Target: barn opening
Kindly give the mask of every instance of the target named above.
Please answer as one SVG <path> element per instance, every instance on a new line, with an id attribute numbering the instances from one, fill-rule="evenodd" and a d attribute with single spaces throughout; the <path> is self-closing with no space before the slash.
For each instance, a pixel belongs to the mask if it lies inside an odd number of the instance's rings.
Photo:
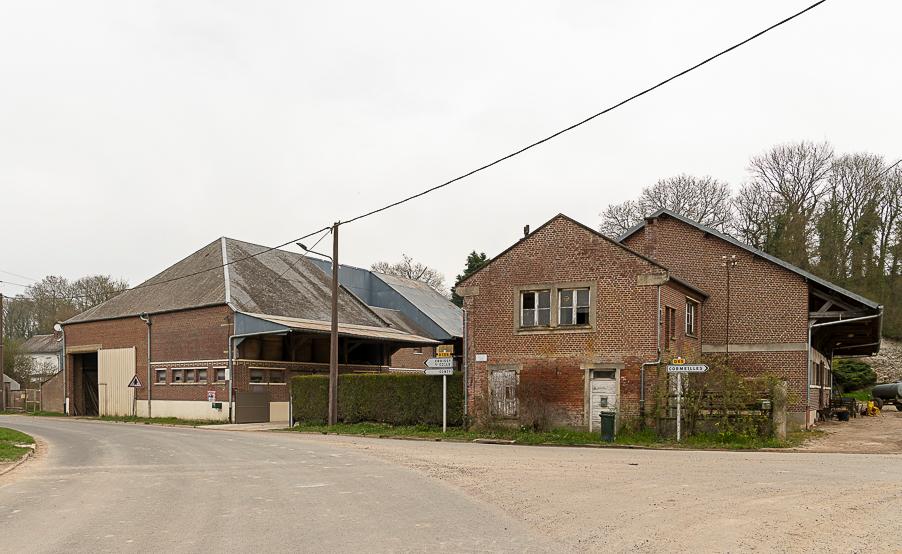
<path id="1" fill-rule="evenodd" d="M 71 366 L 74 379 L 74 389 L 73 410 L 76 415 L 99 416 L 98 375 L 98 354 L 95 352 L 72 354 Z"/>

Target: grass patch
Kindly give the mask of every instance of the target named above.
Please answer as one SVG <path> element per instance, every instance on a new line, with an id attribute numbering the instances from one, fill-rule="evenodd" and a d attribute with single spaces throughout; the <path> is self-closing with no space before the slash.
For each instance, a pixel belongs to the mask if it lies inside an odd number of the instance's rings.
<path id="1" fill-rule="evenodd" d="M 574 446 L 585 445 L 610 445 L 600 440 L 599 433 L 562 428 L 544 432 L 536 432 L 515 428 L 502 427 L 482 430 L 468 430 L 461 428 L 449 428 L 447 433 L 442 433 L 441 428 L 427 425 L 403 426 L 375 423 L 342 423 L 331 427 L 320 424 L 297 424 L 292 430 L 299 432 L 363 436 L 417 438 L 424 439 L 470 441 L 482 439 L 512 441 L 517 444 Z M 673 439 L 658 437 L 652 429 L 640 431 L 625 431 L 617 435 L 614 444 L 628 446 L 739 449 L 786 448 L 797 446 L 810 437 L 810 433 L 792 433 L 784 442 L 777 439 L 715 434 L 689 436 L 681 443 L 676 443 Z"/>
<path id="2" fill-rule="evenodd" d="M 30 448 L 17 446 L 19 444 L 34 444 L 34 439 L 30 435 L 8 428 L 0 427 L 0 462 L 11 462 L 17 460 L 30 451 Z"/>
<path id="3" fill-rule="evenodd" d="M 857 399 L 855 400 L 866 402 L 871 399 L 870 389 L 863 389 L 860 390 L 843 393 L 842 397 L 852 398 Z"/>
<path id="4" fill-rule="evenodd" d="M 101 417 L 83 418 L 86 419 L 97 419 L 103 421 L 153 425 L 151 424 L 164 425 L 179 425 L 195 427 L 200 426 L 228 423 L 227 421 L 205 420 L 184 419 L 172 417 L 155 417 L 151 418 L 134 416 L 99 416 Z"/>

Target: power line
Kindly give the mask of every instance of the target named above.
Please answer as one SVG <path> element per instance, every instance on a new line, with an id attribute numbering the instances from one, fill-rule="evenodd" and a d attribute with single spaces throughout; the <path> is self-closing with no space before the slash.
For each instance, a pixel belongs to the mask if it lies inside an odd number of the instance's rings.
<path id="1" fill-rule="evenodd" d="M 314 235 L 323 231 L 330 230 L 332 227 L 324 227 L 305 235 L 285 242 L 276 246 L 266 248 L 259 252 L 221 264 L 187 274 L 157 282 L 151 283 L 146 283 L 118 291 L 116 295 L 129 291 L 161 285 L 202 274 L 210 271 L 217 270 L 230 265 L 247 260 L 284 247 Z M 63 297 L 50 297 L 55 300 L 74 300 L 89 297 L 93 295 L 75 295 Z M 16 283 L 10 283 L 27 288 L 30 286 Z M 19 296 L 18 299 L 34 299 L 32 298 Z M 9 283 L 8 281 L 0 281 L 0 283 Z"/>
<path id="2" fill-rule="evenodd" d="M 7 271 L 2 269 L 0 269 L 0 273 L 3 273 L 36 282 L 40 280 L 38 279 L 37 279 L 16 273 Z"/>
<path id="3" fill-rule="evenodd" d="M 778 27 L 802 15 L 824 3 L 827 0 L 820 0 L 806 8 L 709 57 L 700 62 L 677 73 L 599 112 L 515 151 L 450 180 L 374 210 L 361 214 L 339 224 L 345 224 L 354 222 L 405 203 L 440 189 L 478 173 L 540 145 L 589 122 L 653 91 L 675 80 L 744 45 Z"/>
<path id="4" fill-rule="evenodd" d="M 19 283 L 12 282 L 10 281 L 0 280 L 0 284 L 5 284 L 17 286 L 25 288 L 29 288 L 31 286 Z"/>
<path id="5" fill-rule="evenodd" d="M 309 254 L 311 250 L 315 249 L 318 244 L 327 236 L 331 233 L 331 227 L 325 232 L 317 239 L 309 250 L 305 250 L 298 260 L 291 264 L 282 272 L 277 276 L 280 278 L 286 274 L 290 270 L 295 269 L 300 262 Z"/>

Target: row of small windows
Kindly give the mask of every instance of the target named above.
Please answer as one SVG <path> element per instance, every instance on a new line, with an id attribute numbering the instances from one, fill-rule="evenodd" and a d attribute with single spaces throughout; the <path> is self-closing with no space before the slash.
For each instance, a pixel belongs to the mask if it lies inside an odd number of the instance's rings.
<path id="1" fill-rule="evenodd" d="M 206 368 L 175 368 L 171 369 L 155 369 L 155 383 L 159 385 L 168 384 L 201 384 L 222 383 L 226 382 L 226 368 L 214 368 L 210 370 Z M 286 382 L 285 369 L 274 369 L 252 368 L 248 371 L 250 383 L 265 384 L 282 384 Z"/>
<path id="2" fill-rule="evenodd" d="M 590 308 L 590 288 L 579 288 L 577 289 L 558 289 L 558 316 L 556 324 L 561 326 L 576 325 L 588 325 Z M 521 292 L 521 308 L 520 327 L 546 327 L 551 326 L 551 290 L 537 290 Z"/>

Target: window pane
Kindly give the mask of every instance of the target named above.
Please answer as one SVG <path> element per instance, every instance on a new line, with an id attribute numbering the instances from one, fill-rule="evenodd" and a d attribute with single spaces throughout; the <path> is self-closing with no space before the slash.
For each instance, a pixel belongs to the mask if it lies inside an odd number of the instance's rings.
<path id="1" fill-rule="evenodd" d="M 589 289 L 578 289 L 577 292 L 577 306 L 589 307 L 589 300 L 590 296 L 589 293 Z"/>
<path id="2" fill-rule="evenodd" d="M 156 369 L 156 382 L 158 383 L 165 384 L 166 382 L 166 371 L 167 370 L 163 369 L 162 370 L 158 369 L 157 371 Z"/>
<path id="3" fill-rule="evenodd" d="M 522 313 L 522 321 L 521 325 L 525 327 L 535 326 L 535 309 L 524 309 Z"/>
<path id="4" fill-rule="evenodd" d="M 198 370 L 198 382 L 203 382 L 201 383 L 207 382 L 207 370 L 205 369 L 202 369 Z"/>
<path id="5" fill-rule="evenodd" d="M 573 313 L 572 308 L 562 306 L 560 310 L 559 319 L 559 323 L 562 325 L 569 325 L 573 324 Z"/>
<path id="6" fill-rule="evenodd" d="M 585 325 L 589 323 L 589 307 L 578 307 L 576 311 L 576 324 Z"/>
<path id="7" fill-rule="evenodd" d="M 546 308 L 550 309 L 550 291 L 541 291 L 537 293 L 538 299 L 538 305 L 539 309 Z"/>
<path id="8" fill-rule="evenodd" d="M 574 295 L 572 290 L 561 290 L 560 293 L 560 303 L 561 307 L 572 307 L 573 303 Z"/>
<path id="9" fill-rule="evenodd" d="M 284 371 L 280 370 L 270 370 L 269 383 L 284 383 L 285 381 L 284 375 Z"/>
<path id="10" fill-rule="evenodd" d="M 550 308 L 538 309 L 538 326 L 550 326 Z"/>
<path id="11" fill-rule="evenodd" d="M 264 383 L 264 371 L 260 369 L 251 369 L 250 372 L 250 383 Z"/>
<path id="12" fill-rule="evenodd" d="M 173 370 L 173 382 L 175 383 L 179 383 L 184 382 L 183 379 L 183 370 Z"/>
<path id="13" fill-rule="evenodd" d="M 522 307 L 524 310 L 531 309 L 535 309 L 535 293 L 530 292 L 526 292 L 522 294 Z"/>
<path id="14" fill-rule="evenodd" d="M 185 382 L 192 383 L 196 381 L 196 370 L 192 369 L 187 369 L 189 370 L 185 370 Z"/>
<path id="15" fill-rule="evenodd" d="M 219 382 L 224 382 L 225 380 L 225 368 L 218 368 L 215 370 L 216 374 L 216 381 Z"/>

